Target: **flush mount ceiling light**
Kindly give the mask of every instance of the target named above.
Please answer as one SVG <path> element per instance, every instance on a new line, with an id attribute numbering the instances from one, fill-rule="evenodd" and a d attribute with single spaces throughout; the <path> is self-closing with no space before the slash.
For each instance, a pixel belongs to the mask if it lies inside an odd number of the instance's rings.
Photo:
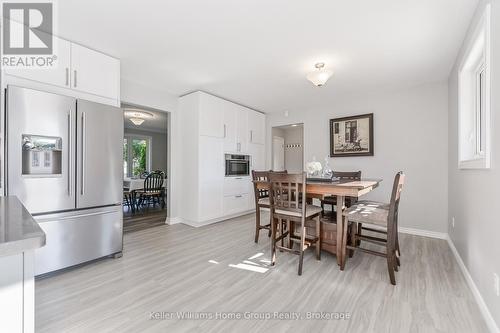
<path id="1" fill-rule="evenodd" d="M 147 119 L 155 118 L 153 117 L 155 116 L 151 113 L 137 109 L 124 109 L 124 113 L 126 118 L 130 118 L 129 119 L 134 125 L 139 126 Z"/>
<path id="2" fill-rule="evenodd" d="M 316 63 L 315 66 L 316 70 L 312 72 L 307 75 L 307 79 L 311 82 L 316 86 L 323 86 L 333 74 L 330 70 L 326 69 L 324 63 Z"/>

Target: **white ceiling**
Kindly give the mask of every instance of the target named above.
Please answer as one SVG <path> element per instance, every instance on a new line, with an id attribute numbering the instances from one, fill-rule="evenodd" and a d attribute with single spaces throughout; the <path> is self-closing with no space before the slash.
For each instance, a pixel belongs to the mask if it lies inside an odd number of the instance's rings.
<path id="1" fill-rule="evenodd" d="M 61 36 L 122 59 L 122 77 L 128 80 L 165 90 L 178 95 L 197 90 L 204 90 L 265 112 L 270 112 L 326 106 L 339 95 L 374 89 L 416 85 L 427 82 L 445 81 L 448 76 L 478 0 L 318 0 L 314 1 L 282 0 L 180 0 L 176 1 L 62 0 L 58 2 L 58 31 Z M 334 70 L 334 75 L 324 87 L 316 88 L 304 78 L 319 60 Z"/>

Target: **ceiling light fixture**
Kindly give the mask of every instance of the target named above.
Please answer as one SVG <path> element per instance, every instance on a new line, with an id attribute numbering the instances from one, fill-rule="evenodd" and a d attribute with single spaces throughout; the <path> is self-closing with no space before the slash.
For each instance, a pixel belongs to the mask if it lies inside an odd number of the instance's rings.
<path id="1" fill-rule="evenodd" d="M 139 118 L 130 118 L 130 120 L 134 125 L 139 126 L 146 120 Z"/>
<path id="2" fill-rule="evenodd" d="M 139 126 L 144 123 L 145 120 L 148 119 L 154 118 L 154 116 L 152 113 L 144 111 L 137 109 L 126 109 L 128 108 L 124 109 L 124 113 L 125 117 L 129 119 L 134 125 Z"/>
<path id="3" fill-rule="evenodd" d="M 316 70 L 312 72 L 307 75 L 307 79 L 311 82 L 316 86 L 323 86 L 333 74 L 332 71 L 329 70 L 325 68 L 325 63 L 316 63 L 315 66 Z"/>

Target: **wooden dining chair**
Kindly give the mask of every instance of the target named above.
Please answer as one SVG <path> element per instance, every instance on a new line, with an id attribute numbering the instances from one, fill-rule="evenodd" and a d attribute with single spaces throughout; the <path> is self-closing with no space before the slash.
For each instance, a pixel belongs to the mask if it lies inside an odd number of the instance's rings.
<path id="1" fill-rule="evenodd" d="M 271 222 L 263 225 L 261 223 L 261 209 L 270 209 L 269 190 L 270 186 L 269 181 L 269 174 L 274 172 L 275 173 L 281 173 L 285 174 L 288 172 L 286 170 L 282 171 L 258 171 L 252 170 L 252 179 L 254 188 L 255 204 L 256 214 L 255 237 L 255 243 L 258 243 L 259 234 L 262 229 L 268 230 L 268 237 L 272 236 L 271 235 Z M 265 184 L 267 188 L 260 188 L 258 184 Z"/>
<path id="2" fill-rule="evenodd" d="M 345 256 L 347 249 L 360 251 L 384 257 L 387 259 L 387 265 L 391 284 L 396 285 L 395 273 L 400 265 L 399 254 L 398 223 L 398 217 L 400 198 L 405 179 L 404 172 L 398 172 L 395 177 L 390 201 L 389 205 L 372 201 L 361 201 L 347 209 L 344 213 L 343 226 L 342 249 L 341 270 L 344 269 L 346 260 Z M 355 224 L 361 224 L 365 225 L 369 225 L 377 229 L 383 228 L 387 234 L 387 239 L 365 235 L 353 231 Z M 378 245 L 384 246 L 386 249 L 385 253 L 363 248 L 357 245 L 358 241 L 364 241 Z M 351 243 L 347 245 L 347 230 L 351 225 Z"/>
<path id="3" fill-rule="evenodd" d="M 311 246 L 315 246 L 316 250 L 316 258 L 320 261 L 321 254 L 320 221 L 321 207 L 306 204 L 306 173 L 291 174 L 269 173 L 269 181 L 271 184 L 269 197 L 272 220 L 271 227 L 271 265 L 275 265 L 276 259 L 276 249 L 299 255 L 299 260 L 298 275 L 302 275 L 304 251 Z M 308 236 L 306 232 L 306 220 L 315 220 L 315 233 L 314 237 Z M 293 242 L 299 243 L 299 250 L 295 250 L 293 246 Z M 284 239 L 287 239 L 287 246 L 284 246 Z M 298 234 L 296 228 L 296 227 L 298 227 Z M 280 245 L 276 244 L 280 241 Z"/>
<path id="4" fill-rule="evenodd" d="M 334 171 L 332 177 L 334 178 L 338 178 L 341 180 L 360 180 L 362 172 L 361 171 L 349 172 Z M 324 205 L 331 205 L 332 209 L 332 216 L 335 220 L 336 216 L 334 212 L 334 207 L 337 203 L 336 196 L 326 196 L 320 200 L 323 214 L 324 214 Z M 349 207 L 356 202 L 356 198 L 346 198 L 345 207 Z"/>
<path id="5" fill-rule="evenodd" d="M 151 203 L 155 204 L 157 201 L 159 205 L 160 204 L 163 189 L 164 175 L 160 172 L 152 172 L 145 178 L 144 183 L 144 189 L 136 190 L 136 194 L 140 197 L 138 197 L 138 205 L 140 208 L 145 202 L 148 206 Z"/>

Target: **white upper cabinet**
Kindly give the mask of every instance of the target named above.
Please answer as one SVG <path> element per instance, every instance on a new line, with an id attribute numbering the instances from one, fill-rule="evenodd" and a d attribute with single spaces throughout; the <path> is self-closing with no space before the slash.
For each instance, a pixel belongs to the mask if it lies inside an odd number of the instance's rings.
<path id="1" fill-rule="evenodd" d="M 57 58 L 55 67 L 44 69 L 22 69 L 6 68 L 5 71 L 6 74 L 34 81 L 41 82 L 61 87 L 70 88 L 70 71 L 71 63 L 70 56 L 71 42 L 55 37 L 54 38 L 54 45 L 56 52 L 53 53 Z"/>
<path id="2" fill-rule="evenodd" d="M 223 121 L 224 133 L 224 152 L 233 152 L 238 151 L 239 146 L 237 140 L 237 110 L 232 103 L 228 102 L 224 110 L 224 117 Z"/>
<path id="3" fill-rule="evenodd" d="M 54 36 L 54 54 L 57 58 L 54 67 L 45 69 L 21 69 L 5 68 L 4 73 L 12 78 L 5 81 L 12 82 L 16 85 L 22 85 L 28 87 L 104 103 L 115 105 L 119 105 L 120 101 L 120 60 L 63 39 Z M 20 84 L 17 78 L 24 79 Z"/>
<path id="4" fill-rule="evenodd" d="M 71 60 L 72 64 L 71 81 L 72 88 L 81 91 L 109 98 L 115 98 L 119 96 L 120 78 L 120 60 L 76 44 L 71 44 Z"/>
<path id="5" fill-rule="evenodd" d="M 247 142 L 248 124 L 248 113 L 256 111 L 247 110 L 247 108 L 238 105 L 237 116 L 237 144 L 238 152 L 247 152 L 248 150 Z"/>
<path id="6" fill-rule="evenodd" d="M 253 111 L 254 112 L 248 112 L 248 142 L 255 144 L 265 144 L 265 115 L 261 113 Z"/>
<path id="7" fill-rule="evenodd" d="M 199 92 L 200 96 L 199 117 L 199 134 L 201 135 L 219 138 L 224 138 L 224 100 L 207 94 Z"/>

